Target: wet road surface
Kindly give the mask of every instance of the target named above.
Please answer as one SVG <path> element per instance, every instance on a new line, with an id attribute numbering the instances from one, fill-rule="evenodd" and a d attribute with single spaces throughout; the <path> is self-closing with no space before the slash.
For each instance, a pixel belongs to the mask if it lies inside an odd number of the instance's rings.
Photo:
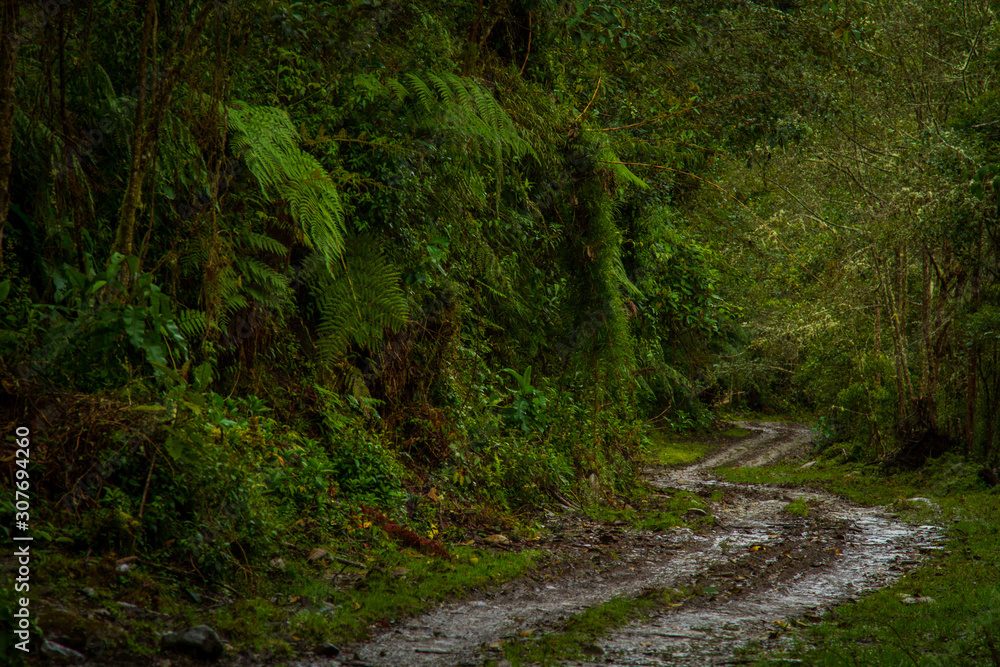
<path id="1" fill-rule="evenodd" d="M 568 662 L 564 665 L 712 665 L 731 661 L 735 650 L 753 640 L 764 638 L 775 629 L 775 622 L 818 615 L 827 609 L 888 584 L 920 563 L 922 551 L 934 548 L 942 538 L 936 527 L 907 525 L 893 520 L 883 508 L 859 508 L 837 497 L 819 492 L 723 482 L 712 476 L 712 468 L 767 465 L 783 459 L 801 459 L 809 444 L 809 430 L 802 425 L 751 422 L 740 424 L 755 434 L 723 449 L 701 463 L 685 468 L 655 472 L 652 483 L 665 489 L 681 489 L 722 499 L 708 502 L 717 524 L 702 535 L 683 528 L 646 536 L 605 568 L 540 581 L 524 580 L 509 583 L 499 593 L 445 606 L 400 624 L 337 660 L 297 662 L 297 667 L 349 665 L 384 666 L 432 666 L 481 665 L 486 658 L 500 659 L 499 643 L 508 638 L 555 629 L 567 617 L 622 595 L 636 596 L 645 589 L 690 586 L 710 587 L 719 594 L 695 596 L 669 613 L 613 631 L 593 648 L 593 662 Z M 788 502 L 806 501 L 810 514 L 801 516 L 784 511 Z M 596 559 L 604 553 L 595 545 Z"/>

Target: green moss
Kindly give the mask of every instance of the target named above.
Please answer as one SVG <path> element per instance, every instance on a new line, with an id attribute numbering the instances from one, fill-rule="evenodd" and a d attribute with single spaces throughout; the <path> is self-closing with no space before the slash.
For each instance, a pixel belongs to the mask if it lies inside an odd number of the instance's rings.
<path id="1" fill-rule="evenodd" d="M 646 459 L 650 464 L 674 467 L 694 464 L 705 457 L 710 448 L 710 444 L 705 442 L 692 439 L 679 439 L 670 436 L 661 429 L 650 429 L 647 434 Z"/>
<path id="2" fill-rule="evenodd" d="M 783 508 L 785 512 L 799 516 L 808 516 L 810 512 L 809 507 L 804 499 L 799 498 L 789 503 Z"/>

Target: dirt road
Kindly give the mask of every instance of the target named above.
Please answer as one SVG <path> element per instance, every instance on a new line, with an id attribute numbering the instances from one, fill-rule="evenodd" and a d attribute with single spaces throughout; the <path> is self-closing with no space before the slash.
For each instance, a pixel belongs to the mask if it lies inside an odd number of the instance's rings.
<path id="1" fill-rule="evenodd" d="M 697 534 L 684 528 L 651 535 L 600 524 L 578 525 L 560 535 L 560 525 L 554 518 L 555 540 L 568 540 L 590 556 L 589 567 L 509 583 L 492 596 L 446 605 L 400 625 L 360 647 L 346 661 L 302 662 L 297 665 L 444 666 L 481 664 L 486 658 L 501 658 L 496 646 L 506 638 L 557 628 L 564 618 L 621 595 L 636 595 L 648 588 L 696 586 L 709 593 L 693 597 L 671 612 L 654 619 L 616 630 L 592 649 L 593 662 L 566 662 L 575 665 L 711 665 L 731 660 L 734 650 L 754 639 L 767 641 L 779 622 L 812 617 L 833 606 L 888 584 L 921 561 L 923 551 L 934 548 L 940 537 L 935 527 L 905 525 L 894 520 L 881 508 L 858 508 L 837 497 L 817 492 L 721 482 L 712 475 L 714 467 L 761 466 L 785 459 L 801 459 L 807 450 L 809 431 L 801 425 L 753 422 L 740 424 L 755 434 L 724 448 L 703 462 L 683 469 L 651 471 L 653 486 L 687 490 L 704 498 L 716 520 L 711 529 Z M 787 504 L 793 502 L 809 511 L 804 517 L 786 511 Z"/>

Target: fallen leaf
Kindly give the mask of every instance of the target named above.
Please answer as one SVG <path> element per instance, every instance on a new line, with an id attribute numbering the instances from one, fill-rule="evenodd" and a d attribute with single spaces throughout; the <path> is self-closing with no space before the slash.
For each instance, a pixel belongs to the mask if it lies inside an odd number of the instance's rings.
<path id="1" fill-rule="evenodd" d="M 427 497 L 434 502 L 439 502 L 439 496 L 436 487 L 432 487 L 428 493 L 427 492 Z"/>
<path id="2" fill-rule="evenodd" d="M 321 548 L 316 548 L 311 551 L 308 556 L 308 561 L 312 562 L 329 555 L 327 551 L 320 547 Z"/>
<path id="3" fill-rule="evenodd" d="M 495 534 L 483 538 L 483 541 L 489 544 L 496 545 L 506 546 L 510 544 L 510 540 L 505 536 L 501 534 Z"/>

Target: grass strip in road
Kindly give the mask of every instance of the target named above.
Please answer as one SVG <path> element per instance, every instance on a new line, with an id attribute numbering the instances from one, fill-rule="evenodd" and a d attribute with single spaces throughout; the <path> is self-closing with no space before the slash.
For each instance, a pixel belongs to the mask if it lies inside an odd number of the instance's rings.
<path id="1" fill-rule="evenodd" d="M 716 434 L 702 435 L 681 434 L 662 428 L 649 428 L 646 433 L 645 458 L 648 464 L 670 467 L 688 466 L 704 460 L 708 455 L 728 442 L 753 435 L 753 430 L 738 427 L 733 427 Z"/>
<path id="2" fill-rule="evenodd" d="M 886 505 L 905 520 L 942 526 L 948 538 L 945 548 L 892 585 L 851 604 L 842 605 L 828 613 L 822 623 L 793 631 L 791 646 L 777 653 L 750 647 L 743 657 L 762 665 L 787 664 L 790 659 L 821 666 L 890 665 L 1000 665 L 1000 487 L 990 490 L 976 476 L 976 468 L 957 457 L 945 456 L 917 472 L 900 472 L 887 476 L 880 468 L 818 464 L 804 470 L 796 466 L 721 471 L 731 481 L 818 487 L 842 495 L 857 503 Z"/>
<path id="3" fill-rule="evenodd" d="M 603 651 L 595 643 L 610 631 L 631 622 L 651 617 L 679 605 L 681 601 L 698 593 L 696 589 L 687 590 L 658 588 L 648 590 L 638 597 L 621 596 L 572 616 L 566 620 L 560 629 L 537 637 L 528 635 L 506 641 L 502 646 L 503 658 L 515 667 L 522 665 L 556 665 L 565 660 L 579 660 L 586 659 L 599 661 Z M 497 665 L 497 660 L 490 660 L 485 665 Z"/>

